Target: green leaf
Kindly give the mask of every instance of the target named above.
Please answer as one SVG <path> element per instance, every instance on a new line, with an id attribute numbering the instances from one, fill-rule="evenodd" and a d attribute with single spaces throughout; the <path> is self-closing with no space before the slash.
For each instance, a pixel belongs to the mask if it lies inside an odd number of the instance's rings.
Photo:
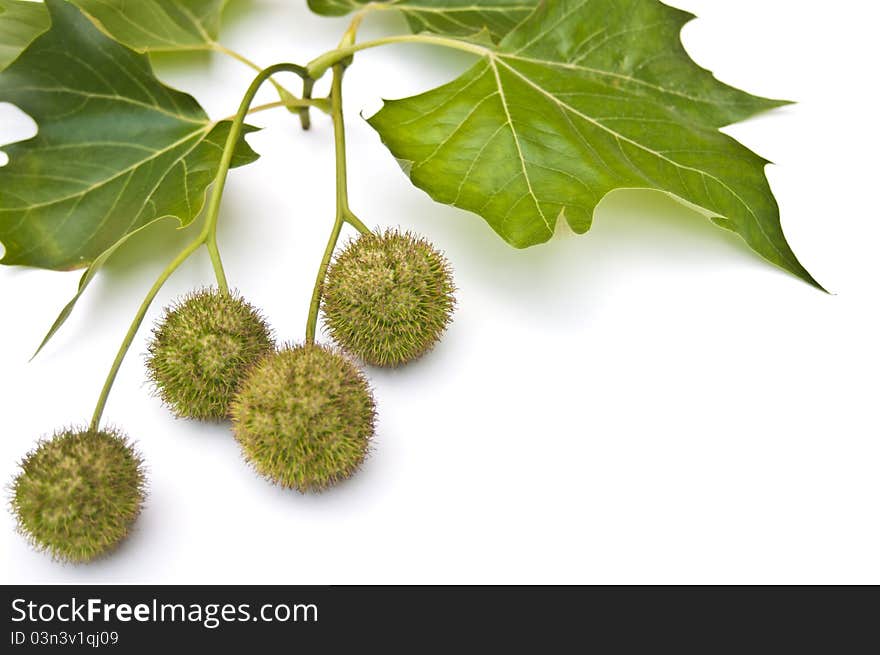
<path id="1" fill-rule="evenodd" d="M 213 123 L 192 97 L 163 85 L 154 75 L 146 56 L 137 54 L 103 35 L 75 7 L 59 0 L 47 0 L 53 27 L 33 42 L 12 65 L 0 74 L 0 100 L 16 104 L 39 124 L 37 137 L 6 147 L 10 163 L 0 169 L 0 238 L 7 251 L 1 263 L 61 270 L 88 267 L 76 298 L 62 313 L 49 335 L 58 329 L 98 269 L 131 235 L 162 217 L 176 217 L 183 226 L 191 223 L 205 203 L 206 188 L 214 180 L 231 122 Z M 242 137 L 231 165 L 242 166 L 258 158 Z"/>
<path id="2" fill-rule="evenodd" d="M 228 0 L 70 0 L 91 18 L 103 31 L 114 39 L 139 52 L 181 51 L 186 50 L 205 50 L 214 48 L 218 37 L 221 15 Z"/>
<path id="3" fill-rule="evenodd" d="M 622 188 L 656 188 L 703 210 L 717 224 L 738 233 L 758 254 L 818 287 L 790 249 L 781 228 L 778 208 L 764 173 L 766 161 L 715 128 L 783 103 L 754 97 L 720 83 L 686 56 L 679 39 L 680 29 L 692 16 L 653 0 L 561 0 L 542 4 L 534 15 L 507 36 L 496 51 L 487 48 L 478 63 L 455 81 L 419 96 L 389 102 L 369 121 L 416 184 L 436 200 L 480 214 L 501 237 L 518 248 L 548 241 L 563 217 L 578 234 L 589 230 L 596 205 L 612 190 Z"/>
<path id="4" fill-rule="evenodd" d="M 187 206 L 192 207 L 195 213 L 187 218 L 189 223 L 201 211 L 206 199 L 206 189 L 214 179 L 220 155 L 224 147 L 230 126 L 230 122 L 221 122 L 200 145 L 195 152 L 185 158 L 187 172 L 185 181 Z M 133 230 L 95 258 L 88 267 L 81 278 L 75 295 L 62 310 L 41 343 L 34 356 L 39 353 L 71 315 L 76 304 L 100 269 L 132 236 L 148 227 L 155 221 L 150 221 Z M 230 167 L 238 167 L 254 162 L 258 157 L 243 140 L 238 146 Z M 243 129 L 244 135 L 253 132 L 256 128 L 245 125 Z M 165 215 L 165 218 L 181 218 L 179 215 Z M 211 152 L 197 150 L 210 147 Z"/>
<path id="5" fill-rule="evenodd" d="M 228 50 L 218 43 L 221 16 L 228 0 L 68 0 L 79 8 L 106 34 L 115 40 L 139 52 L 169 52 L 214 50 L 228 54 L 244 62 L 241 56 Z M 291 101 L 295 96 L 272 80 L 282 100 Z M 302 115 L 303 110 L 291 107 L 289 112 Z"/>
<path id="6" fill-rule="evenodd" d="M 486 29 L 495 41 L 500 40 L 518 24 L 529 16 L 541 0 L 388 0 L 376 2 L 369 0 L 309 0 L 308 5 L 314 12 L 325 15 L 338 16 L 344 15 L 370 4 L 378 8 L 393 8 L 403 13 L 413 32 L 428 32 L 460 36 L 467 36 Z"/>
<path id="7" fill-rule="evenodd" d="M 49 17 L 43 4 L 18 0 L 0 0 L 0 71 L 6 67 L 39 35 L 49 28 Z"/>

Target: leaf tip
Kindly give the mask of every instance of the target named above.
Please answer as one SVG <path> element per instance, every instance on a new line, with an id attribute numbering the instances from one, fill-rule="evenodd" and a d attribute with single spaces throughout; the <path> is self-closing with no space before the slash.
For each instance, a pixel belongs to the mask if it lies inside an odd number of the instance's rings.
<path id="1" fill-rule="evenodd" d="M 361 118 L 375 128 L 374 120 L 379 116 L 388 105 L 390 101 L 385 98 L 380 98 L 376 103 L 376 107 L 366 107 L 360 111 Z"/>
<path id="2" fill-rule="evenodd" d="M 831 291 L 816 280 L 812 275 L 805 271 L 807 276 L 802 276 L 803 280 L 815 288 L 829 296 L 835 297 L 837 294 Z"/>
<path id="3" fill-rule="evenodd" d="M 763 98 L 765 106 L 767 111 L 778 109 L 798 104 L 797 101 L 785 99 L 769 98 Z"/>
<path id="4" fill-rule="evenodd" d="M 830 296 L 835 295 L 813 277 L 813 276 L 800 262 L 792 253 L 792 261 L 786 262 L 783 266 L 778 262 L 773 262 L 802 281 L 808 284 L 818 290 Z"/>

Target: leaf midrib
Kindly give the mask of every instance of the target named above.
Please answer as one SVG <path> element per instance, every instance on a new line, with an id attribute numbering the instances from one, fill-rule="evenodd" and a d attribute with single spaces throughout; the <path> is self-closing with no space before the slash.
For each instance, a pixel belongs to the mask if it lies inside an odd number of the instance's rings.
<path id="1" fill-rule="evenodd" d="M 779 249 L 767 233 L 751 206 L 742 199 L 742 197 L 716 176 L 709 172 L 698 168 L 682 164 L 616 131 L 566 103 L 505 62 L 502 57 L 491 56 L 491 62 L 497 61 L 507 69 L 534 89 L 555 103 L 562 109 L 570 112 L 611 135 L 617 140 L 626 142 L 651 155 L 669 163 L 678 168 L 697 173 L 712 180 L 717 183 L 733 196 L 752 217 L 755 224 L 765 238 L 767 242 L 784 261 L 790 261 L 789 257 Z M 501 80 L 496 73 L 496 80 L 500 90 L 502 86 Z M 527 167 L 527 162 L 522 158 L 522 166 Z"/>
<path id="2" fill-rule="evenodd" d="M 63 93 L 78 96 L 89 99 L 96 99 L 109 100 L 139 106 L 163 114 L 180 121 L 196 124 L 204 124 L 206 121 L 193 118 L 167 110 L 160 106 L 114 94 L 106 94 L 102 93 L 86 92 L 62 86 L 56 87 L 16 86 L 15 91 L 27 91 L 43 93 Z"/>
<path id="3" fill-rule="evenodd" d="M 490 58 L 490 64 L 498 87 L 499 97 L 514 141 L 529 194 L 533 201 L 549 233 L 553 232 L 552 228 L 544 212 L 540 202 L 533 188 L 527 164 L 520 142 L 519 137 L 512 119 L 503 85 L 498 70 L 495 58 Z"/>
<path id="4" fill-rule="evenodd" d="M 79 196 L 74 195 L 67 198 L 68 200 L 77 197 L 77 201 L 68 213 L 68 217 L 75 209 L 83 198 L 95 189 L 107 184 L 121 176 L 127 174 L 129 178 L 126 183 L 117 195 L 111 208 L 105 213 L 100 222 L 82 242 L 87 243 L 95 237 L 106 222 L 125 190 L 136 168 L 156 157 L 150 157 L 135 165 L 109 178 L 94 186 L 94 188 L 85 191 Z M 132 233 L 131 229 L 140 219 L 147 204 L 152 202 L 152 196 L 155 191 L 165 180 L 169 174 L 178 163 L 183 163 L 185 168 L 185 173 L 184 182 L 187 187 L 187 194 L 188 192 L 188 175 L 186 168 L 185 160 L 203 140 L 198 140 L 189 148 L 171 163 L 153 186 L 137 213 L 127 226 L 124 234 L 117 243 L 118 244 L 130 237 Z M 162 150 L 164 151 L 157 152 L 155 156 L 159 156 L 163 152 L 167 152 L 188 139 L 183 139 Z M 37 246 L 19 252 L 17 256 L 21 257 L 35 250 Z M 34 208 L 39 208 L 35 206 L 26 209 L 25 217 Z M 207 135 L 214 128 L 212 123 L 203 137 Z M 197 136 L 199 132 L 191 133 L 190 138 Z M 52 233 L 53 234 L 61 228 L 60 224 Z M 191 210 L 188 195 L 187 196 L 187 203 Z M 21 220 L 16 226 L 21 225 Z M 90 264 L 95 261 L 91 259 Z"/>
<path id="5" fill-rule="evenodd" d="M 520 60 L 539 65 L 571 67 L 563 62 L 524 57 L 514 54 L 499 52 L 484 48 L 483 55 L 489 66 L 493 68 L 497 87 L 507 119 L 507 123 L 516 144 L 518 155 L 530 196 L 533 200 L 547 228 L 552 232 L 539 200 L 533 190 L 528 172 L 528 163 L 523 154 L 516 131 L 512 123 L 504 94 L 503 83 L 498 74 L 497 64 L 501 65 L 541 94 L 551 100 L 565 112 L 570 112 L 611 135 L 617 140 L 626 142 L 647 153 L 671 164 L 677 168 L 693 172 L 714 181 L 727 191 L 748 213 L 768 244 L 780 257 L 783 261 L 791 262 L 790 258 L 780 249 L 766 231 L 754 210 L 742 197 L 716 176 L 709 172 L 698 168 L 682 164 L 616 131 L 573 107 L 539 85 L 504 60 L 508 59 Z M 587 72 L 619 78 L 649 86 L 654 86 L 644 81 L 617 73 L 576 65 L 572 65 Z M 675 92 L 658 86 L 656 90 L 666 93 Z M 583 3 L 577 7 L 582 7 L 587 3 Z M 461 129 L 461 124 L 456 129 Z"/>
<path id="6" fill-rule="evenodd" d="M 59 204 L 90 193 L 137 169 L 142 166 L 181 145 L 187 141 L 199 136 L 204 137 L 213 129 L 214 123 L 208 123 L 201 129 L 190 133 L 186 136 L 160 150 L 154 151 L 152 155 L 136 162 L 124 169 L 77 192 L 45 202 L 23 207 L 12 207 L 0 208 L 0 212 L 29 211 Z M 190 150 L 185 154 L 189 154 Z"/>
<path id="7" fill-rule="evenodd" d="M 139 31 L 148 36 L 169 46 L 149 47 L 141 51 L 151 50 L 155 51 L 166 50 L 211 50 L 216 44 L 215 39 L 208 34 L 198 17 L 182 4 L 178 7 L 189 20 L 196 31 L 205 41 L 204 45 L 194 44 L 184 44 L 169 39 L 146 28 L 134 22 L 123 12 L 113 5 L 99 0 L 105 7 L 119 16 Z M 157 2 L 156 6 L 170 22 L 176 25 L 180 25 Z M 99 23 L 106 32 L 106 27 L 95 17 L 94 21 Z"/>
<path id="8" fill-rule="evenodd" d="M 679 91 L 658 85 L 639 78 L 619 73 L 572 63 L 549 60 L 545 60 L 508 53 L 492 54 L 499 59 L 511 59 L 535 64 L 581 71 L 587 73 L 610 77 L 645 87 L 665 94 L 672 95 L 691 101 L 703 104 L 735 107 L 743 104 L 739 102 L 727 102 L 695 96 Z"/>

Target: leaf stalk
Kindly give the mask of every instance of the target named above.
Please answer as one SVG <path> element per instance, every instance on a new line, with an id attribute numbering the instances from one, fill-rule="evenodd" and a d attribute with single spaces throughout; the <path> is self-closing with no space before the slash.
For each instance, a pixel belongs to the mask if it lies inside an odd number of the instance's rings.
<path id="1" fill-rule="evenodd" d="M 233 59 L 258 72 L 263 71 L 261 66 L 240 53 L 228 48 L 217 42 L 213 42 L 209 45 L 212 49 Z M 296 97 L 292 92 L 275 80 L 273 79 L 269 81 L 275 88 L 282 102 L 290 101 Z M 301 109 L 287 104 L 283 104 L 279 106 L 286 106 L 293 114 L 295 110 L 301 113 Z M 305 125 L 303 129 L 308 129 Z"/>
<path id="2" fill-rule="evenodd" d="M 310 62 L 306 68 L 309 76 L 315 79 L 320 79 L 328 70 L 337 64 L 350 58 L 357 52 L 386 45 L 405 43 L 417 43 L 440 46 L 463 51 L 480 56 L 492 56 L 493 50 L 475 43 L 456 39 L 428 34 L 414 34 L 412 35 L 396 35 L 344 46 L 325 53 Z"/>

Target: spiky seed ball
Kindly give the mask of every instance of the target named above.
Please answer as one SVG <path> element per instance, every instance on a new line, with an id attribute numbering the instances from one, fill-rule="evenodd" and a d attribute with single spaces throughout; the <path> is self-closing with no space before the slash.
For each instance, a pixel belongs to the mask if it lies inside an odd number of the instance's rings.
<path id="1" fill-rule="evenodd" d="M 145 495 L 145 477 L 141 459 L 122 434 L 114 430 L 69 429 L 58 432 L 51 438 L 42 442 L 22 460 L 20 473 L 13 482 L 11 504 L 17 519 L 19 530 L 37 547 L 64 561 L 83 562 L 91 560 L 110 551 L 125 538 L 141 510 Z"/>
<path id="2" fill-rule="evenodd" d="M 453 280 L 448 262 L 430 243 L 409 233 L 389 230 L 380 235 L 364 235 L 349 243 L 335 259 L 328 272 L 323 291 L 323 306 L 328 332 L 335 342 L 368 364 L 380 366 L 396 366 L 416 359 L 431 349 L 441 337 L 450 321 L 455 304 Z"/>
<path id="3" fill-rule="evenodd" d="M 180 417 L 210 420 L 227 418 L 232 398 L 248 370 L 262 357 L 274 350 L 273 338 L 266 322 L 254 307 L 238 296 L 208 289 L 192 293 L 170 308 L 154 330 L 147 361 L 149 375 L 161 399 Z"/>
<path id="4" fill-rule="evenodd" d="M 347 479 L 359 468 L 366 456 L 374 430 L 375 404 L 365 377 L 349 359 L 333 350 L 317 344 L 285 348 L 266 357 L 252 369 L 233 403 L 231 412 L 234 432 L 246 458 L 257 472 L 280 486 L 304 492 L 320 491 Z"/>

